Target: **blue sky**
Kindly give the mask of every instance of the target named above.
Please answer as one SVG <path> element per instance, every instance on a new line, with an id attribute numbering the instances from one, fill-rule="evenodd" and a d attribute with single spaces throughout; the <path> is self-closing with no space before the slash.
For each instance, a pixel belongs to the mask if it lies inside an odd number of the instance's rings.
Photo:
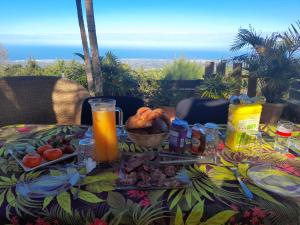
<path id="1" fill-rule="evenodd" d="M 102 46 L 125 47 L 150 47 L 220 48 L 228 48 L 240 27 L 246 28 L 250 24 L 259 31 L 264 32 L 280 31 L 285 30 L 292 23 L 300 19 L 300 0 L 200 0 L 94 0 L 94 6 L 97 32 L 99 41 Z M 6 44 L 41 45 L 80 45 L 80 37 L 77 19 L 75 0 L 0 0 L 0 43 Z"/>

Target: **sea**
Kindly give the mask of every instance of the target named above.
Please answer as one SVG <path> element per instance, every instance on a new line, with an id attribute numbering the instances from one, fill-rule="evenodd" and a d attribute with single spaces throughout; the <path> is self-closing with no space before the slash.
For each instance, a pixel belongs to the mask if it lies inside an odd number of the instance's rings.
<path id="1" fill-rule="evenodd" d="M 103 47 L 99 46 L 100 55 L 104 55 L 106 52 L 110 51 L 122 61 L 131 64 L 135 67 L 139 66 L 154 67 L 159 67 L 176 59 L 181 58 L 198 61 L 213 61 L 229 59 L 239 54 L 226 49 L 207 49 L 167 48 L 131 47 Z M 32 45 L 4 45 L 8 53 L 8 60 L 13 63 L 20 63 L 25 62 L 30 58 L 34 59 L 42 63 L 50 63 L 58 59 L 65 60 L 82 60 L 74 53 L 82 53 L 82 46 L 76 46 Z"/>

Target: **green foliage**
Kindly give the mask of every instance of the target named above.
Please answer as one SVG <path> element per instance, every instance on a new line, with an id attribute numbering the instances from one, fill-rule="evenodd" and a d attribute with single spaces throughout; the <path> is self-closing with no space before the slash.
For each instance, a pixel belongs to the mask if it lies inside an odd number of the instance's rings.
<path id="1" fill-rule="evenodd" d="M 188 80 L 201 79 L 203 78 L 204 70 L 203 66 L 201 66 L 195 62 L 192 62 L 187 60 L 183 58 L 179 58 L 181 59 L 176 60 L 170 65 L 166 66 L 163 70 L 163 73 L 165 77 L 165 79 L 170 80 Z"/>
<path id="2" fill-rule="evenodd" d="M 69 193 L 65 191 L 58 195 L 56 197 L 57 202 L 62 209 L 64 209 L 65 213 L 66 211 L 67 213 L 72 215 L 71 202 L 71 197 Z"/>
<path id="3" fill-rule="evenodd" d="M 129 199 L 126 201 L 124 197 L 120 193 L 114 192 L 108 192 L 107 202 L 110 208 L 109 211 L 112 216 L 116 221 L 109 223 L 112 224 L 119 224 L 142 225 L 148 225 L 163 218 L 167 217 L 166 213 L 169 212 L 165 208 L 160 206 L 161 202 L 154 203 L 147 207 L 141 207 L 139 204 L 135 203 Z"/>
<path id="4" fill-rule="evenodd" d="M 105 95 L 111 95 L 116 96 L 125 95 L 138 97 L 144 99 L 147 105 L 154 107 L 165 105 L 170 106 L 175 106 L 181 99 L 189 97 L 194 93 L 192 92 L 182 91 L 170 86 L 169 79 L 201 79 L 203 74 L 203 67 L 194 62 L 191 62 L 183 58 L 175 61 L 174 63 L 161 69 L 156 69 L 146 70 L 142 68 L 133 71 L 128 65 L 121 63 L 117 57 L 110 52 L 107 52 L 104 57 L 100 57 L 101 61 L 101 67 L 104 80 L 103 89 Z M 29 59 L 24 65 L 18 64 L 10 64 L 0 65 L 0 76 L 47 75 L 61 76 L 75 81 L 87 88 L 87 80 L 84 65 L 83 63 L 76 61 L 70 61 L 58 60 L 52 64 L 40 65 L 33 59 Z"/>
<path id="5" fill-rule="evenodd" d="M 181 209 L 178 205 L 175 220 L 175 225 L 222 225 L 227 223 L 230 218 L 236 214 L 238 213 L 232 210 L 225 210 L 220 212 L 209 218 L 205 221 L 204 222 L 200 222 L 203 216 L 204 206 L 204 202 L 202 201 L 195 205 L 189 214 L 185 222 L 184 223 L 183 214 Z"/>
<path id="6" fill-rule="evenodd" d="M 225 77 L 219 74 L 213 74 L 213 75 L 205 77 L 202 84 L 197 87 L 196 93 L 202 98 L 206 98 L 217 99 L 221 98 L 226 99 L 230 97 L 230 96 L 234 94 L 238 87 L 238 82 L 235 78 L 231 77 Z"/>
<path id="7" fill-rule="evenodd" d="M 133 78 L 131 69 L 128 67 L 119 62 L 118 58 L 113 54 L 110 52 L 105 53 L 105 57 L 101 58 L 101 69 L 104 81 L 103 88 L 104 95 L 120 96 L 121 95 L 132 95 L 135 93 L 138 86 L 137 81 Z"/>
<path id="8" fill-rule="evenodd" d="M 246 47 L 250 47 L 250 52 L 246 54 L 236 57 L 236 59 L 242 61 L 246 64 L 246 68 L 249 72 L 249 76 L 258 78 L 262 78 L 262 93 L 266 98 L 268 102 L 277 102 L 281 100 L 288 89 L 292 80 L 300 76 L 300 62 L 295 53 L 300 50 L 300 20 L 287 31 L 282 34 L 278 33 L 273 33 L 267 36 L 263 36 L 255 31 L 250 25 L 250 29 L 240 29 L 232 46 L 231 50 L 235 51 Z"/>

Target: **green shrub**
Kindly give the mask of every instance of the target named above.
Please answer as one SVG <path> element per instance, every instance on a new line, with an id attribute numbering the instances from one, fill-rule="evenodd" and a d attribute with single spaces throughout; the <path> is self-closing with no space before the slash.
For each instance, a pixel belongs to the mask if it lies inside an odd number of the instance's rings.
<path id="1" fill-rule="evenodd" d="M 228 98 L 236 92 L 239 87 L 238 83 L 239 81 L 233 77 L 224 77 L 223 75 L 217 74 L 213 74 L 213 75 L 205 77 L 202 84 L 197 87 L 196 89 L 196 93 L 199 97 L 204 98 L 217 99 L 221 98 L 226 99 Z"/>
<path id="2" fill-rule="evenodd" d="M 172 80 L 187 80 L 202 79 L 204 74 L 204 67 L 194 62 L 189 61 L 183 58 L 179 58 L 181 59 L 176 60 L 170 65 L 165 66 L 163 70 L 163 74 L 165 75 L 165 79 Z"/>

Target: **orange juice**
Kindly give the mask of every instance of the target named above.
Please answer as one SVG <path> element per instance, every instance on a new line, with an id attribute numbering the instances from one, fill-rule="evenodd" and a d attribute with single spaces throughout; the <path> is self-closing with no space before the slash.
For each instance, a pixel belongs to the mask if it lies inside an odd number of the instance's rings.
<path id="1" fill-rule="evenodd" d="M 100 162 L 110 162 L 115 160 L 118 159 L 118 144 L 117 137 L 116 124 L 115 111 L 93 111 L 93 129 L 95 142 L 94 159 L 95 161 Z"/>

